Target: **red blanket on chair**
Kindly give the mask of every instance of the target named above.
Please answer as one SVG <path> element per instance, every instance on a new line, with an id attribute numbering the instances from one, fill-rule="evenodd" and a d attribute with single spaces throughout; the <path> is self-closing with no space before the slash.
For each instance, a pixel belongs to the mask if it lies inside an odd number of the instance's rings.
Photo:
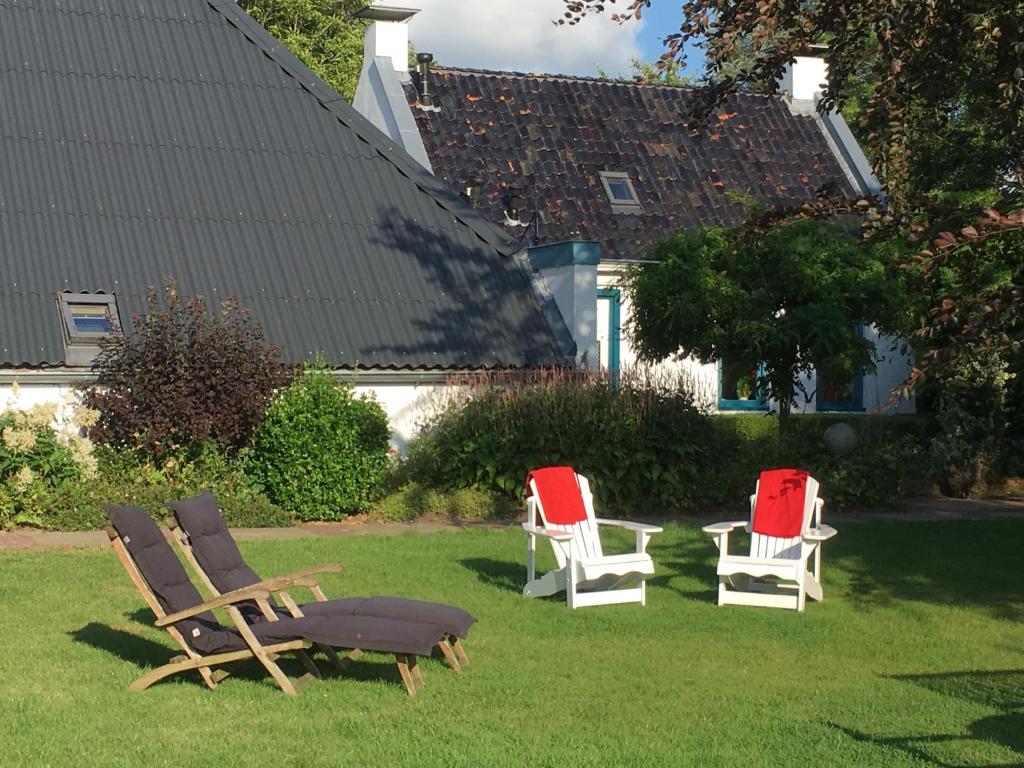
<path id="1" fill-rule="evenodd" d="M 558 466 L 533 470 L 527 475 L 526 482 L 528 491 L 533 480 L 546 519 L 549 524 L 562 525 L 572 525 L 586 519 L 587 514 L 574 468 Z M 543 524 L 542 520 L 536 520 L 535 524 Z"/>
<path id="2" fill-rule="evenodd" d="M 784 538 L 799 537 L 802 533 L 807 485 L 809 473 L 805 471 L 792 469 L 775 469 L 761 472 L 759 480 L 753 519 L 753 531 L 763 535 Z"/>

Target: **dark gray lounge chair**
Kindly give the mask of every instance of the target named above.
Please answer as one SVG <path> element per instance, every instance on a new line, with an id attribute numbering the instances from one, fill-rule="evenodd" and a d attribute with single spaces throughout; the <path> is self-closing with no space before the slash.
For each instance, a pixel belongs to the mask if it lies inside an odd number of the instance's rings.
<path id="1" fill-rule="evenodd" d="M 431 624 L 442 628 L 444 635 L 437 646 L 452 668 L 458 671 L 469 662 L 461 642 L 477 619 L 464 610 L 445 604 L 387 596 L 328 599 L 314 577 L 320 573 L 341 571 L 341 565 L 326 565 L 299 570 L 281 578 L 303 579 L 315 598 L 315 602 L 298 604 L 285 589 L 279 593 L 285 608 L 271 603 L 281 617 L 318 616 L 360 616 Z M 243 559 L 237 545 L 227 527 L 216 499 L 208 490 L 197 496 L 166 503 L 175 516 L 168 524 L 184 554 L 214 594 L 265 584 Z M 261 621 L 260 614 L 250 608 L 247 616 Z"/>
<path id="2" fill-rule="evenodd" d="M 303 579 L 278 579 L 272 584 L 231 591 L 204 602 L 163 533 L 145 510 L 135 507 L 105 506 L 112 523 L 107 532 L 118 558 L 157 618 L 156 625 L 165 628 L 186 653 L 143 675 L 130 686 L 130 690 L 142 690 L 164 678 L 184 671 L 197 670 L 211 689 L 228 674 L 222 670 L 212 671 L 215 666 L 251 658 L 257 659 L 286 693 L 294 695 L 306 682 L 321 675 L 305 651 L 313 644 L 350 649 L 358 648 L 395 654 L 406 691 L 413 695 L 423 684 L 416 657 L 431 654 L 433 646 L 444 638 L 444 631 L 435 625 L 375 617 L 348 615 L 296 617 L 278 616 L 269 606 L 272 591 L 306 585 Z M 275 662 L 281 653 L 294 653 L 308 671 L 294 684 Z M 243 607 L 256 606 L 264 612 L 265 620 L 256 624 L 243 617 Z M 220 624 L 211 611 L 217 608 L 227 611 L 233 626 Z"/>

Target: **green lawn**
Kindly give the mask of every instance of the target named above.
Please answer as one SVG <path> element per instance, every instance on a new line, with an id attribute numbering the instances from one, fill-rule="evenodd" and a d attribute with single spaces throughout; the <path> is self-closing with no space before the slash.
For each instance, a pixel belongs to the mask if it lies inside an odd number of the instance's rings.
<path id="1" fill-rule="evenodd" d="M 671 526 L 651 547 L 658 571 L 646 606 L 609 606 L 569 611 L 561 601 L 529 601 L 518 594 L 524 574 L 524 536 L 519 529 L 314 539 L 242 544 L 246 557 L 265 576 L 320 562 L 343 562 L 347 572 L 324 580 L 329 595 L 387 593 L 447 601 L 469 609 L 480 619 L 466 644 L 473 666 L 459 676 L 434 659 L 423 664 L 427 684 L 416 698 L 407 697 L 387 656 L 367 655 L 343 678 L 332 675 L 291 699 L 283 694 L 254 665 L 244 664 L 214 692 L 186 674 L 134 695 L 126 687 L 144 669 L 164 662 L 175 652 L 166 634 L 151 627 L 151 616 L 110 550 L 0 553 L 0 718 L 0 765 L 151 766 L 716 766 L 1004 766 L 1024 764 L 1024 584 L 1021 555 L 1024 520 L 991 522 L 846 524 L 825 548 L 825 602 L 809 604 L 806 615 L 767 609 L 714 606 L 712 545 L 695 526 Z"/>

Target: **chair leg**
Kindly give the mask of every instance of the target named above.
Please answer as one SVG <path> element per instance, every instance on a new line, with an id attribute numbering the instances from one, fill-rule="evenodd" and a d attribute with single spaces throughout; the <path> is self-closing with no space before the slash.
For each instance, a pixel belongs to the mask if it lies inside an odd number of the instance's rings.
<path id="1" fill-rule="evenodd" d="M 403 654 L 395 654 L 396 661 L 400 675 L 408 695 L 413 696 L 417 690 L 417 686 L 410 670 L 407 656 Z"/>
<path id="2" fill-rule="evenodd" d="M 445 658 L 449 666 L 456 672 L 461 672 L 461 665 L 458 658 L 453 650 L 451 645 L 446 638 L 438 643 L 438 647 Z"/>
<path id="3" fill-rule="evenodd" d="M 452 647 L 458 659 L 461 666 L 464 667 L 468 666 L 470 662 L 459 637 L 451 636 L 450 639 Z"/>
<path id="4" fill-rule="evenodd" d="M 310 656 L 303 650 L 295 650 L 294 654 L 309 674 L 313 676 L 316 679 L 322 679 L 322 675 Z"/>
<path id="5" fill-rule="evenodd" d="M 342 672 L 354 661 L 358 658 L 361 653 L 358 649 L 351 651 L 345 658 L 341 658 L 335 650 L 329 646 L 317 643 L 315 647 L 324 653 L 337 671 Z"/>

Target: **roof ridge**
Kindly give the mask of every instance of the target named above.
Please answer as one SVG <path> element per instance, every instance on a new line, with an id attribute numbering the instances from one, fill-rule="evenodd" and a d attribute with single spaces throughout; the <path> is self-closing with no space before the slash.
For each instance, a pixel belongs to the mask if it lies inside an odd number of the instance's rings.
<path id="1" fill-rule="evenodd" d="M 437 64 L 432 69 L 438 72 L 449 72 L 455 74 L 462 74 L 523 79 L 588 82 L 613 86 L 632 86 L 644 88 L 661 88 L 685 91 L 693 91 L 696 87 L 689 85 L 683 85 L 660 83 L 648 83 L 630 79 L 553 73 L 531 72 L 524 72 L 513 70 L 492 70 L 480 68 L 452 66 Z"/>
<path id="2" fill-rule="evenodd" d="M 209 6 L 273 61 L 359 138 L 375 149 L 381 157 L 392 164 L 403 175 L 410 179 L 418 189 L 431 198 L 458 221 L 469 228 L 474 234 L 501 254 L 507 256 L 521 249 L 502 229 L 471 207 L 464 204 L 460 197 L 438 178 L 405 155 L 405 151 L 383 134 L 368 120 L 261 25 L 252 18 L 233 0 L 205 0 Z M 340 112 L 336 106 L 343 103 L 348 109 Z"/>

